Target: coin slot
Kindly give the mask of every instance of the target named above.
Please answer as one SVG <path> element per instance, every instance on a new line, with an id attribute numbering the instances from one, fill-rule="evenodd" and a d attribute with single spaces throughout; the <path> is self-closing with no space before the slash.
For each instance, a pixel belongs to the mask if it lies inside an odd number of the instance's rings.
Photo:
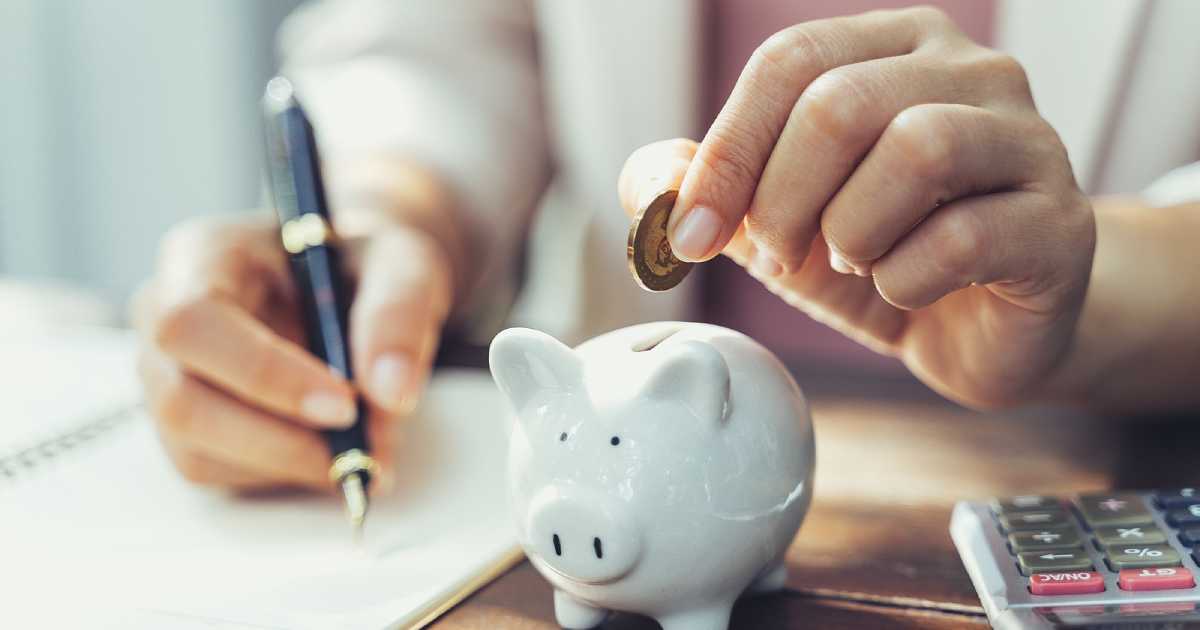
<path id="1" fill-rule="evenodd" d="M 668 338 L 680 331 L 679 327 L 658 330 L 655 334 L 633 345 L 631 349 L 635 352 L 642 352 L 651 350 L 663 342 Z"/>

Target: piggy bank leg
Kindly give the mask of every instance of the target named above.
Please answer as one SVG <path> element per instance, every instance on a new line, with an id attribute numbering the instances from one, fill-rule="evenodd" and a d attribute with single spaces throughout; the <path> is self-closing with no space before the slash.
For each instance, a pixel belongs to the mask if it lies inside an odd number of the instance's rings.
<path id="1" fill-rule="evenodd" d="M 717 603 L 715 602 L 703 608 L 682 611 L 662 616 L 657 619 L 663 630 L 727 630 L 731 614 L 732 602 Z"/>
<path id="2" fill-rule="evenodd" d="M 583 603 L 556 588 L 554 595 L 555 612 L 557 621 L 561 627 L 571 630 L 583 630 L 595 627 L 604 621 L 608 614 L 607 610 L 594 607 Z"/>
<path id="3" fill-rule="evenodd" d="M 745 592 L 750 595 L 775 592 L 783 588 L 786 582 L 787 572 L 786 564 L 781 558 L 767 567 L 750 585 Z"/>

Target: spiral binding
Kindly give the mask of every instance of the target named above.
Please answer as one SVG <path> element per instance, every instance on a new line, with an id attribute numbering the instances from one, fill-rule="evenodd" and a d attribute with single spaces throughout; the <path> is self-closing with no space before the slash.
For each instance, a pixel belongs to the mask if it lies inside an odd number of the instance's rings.
<path id="1" fill-rule="evenodd" d="M 0 453 L 0 482 L 11 481 L 28 474 L 41 465 L 93 441 L 97 438 L 130 421 L 137 416 L 133 413 L 142 405 L 138 404 L 119 408 L 100 417 L 79 423 L 40 440 L 31 445 L 23 447 L 9 453 Z"/>

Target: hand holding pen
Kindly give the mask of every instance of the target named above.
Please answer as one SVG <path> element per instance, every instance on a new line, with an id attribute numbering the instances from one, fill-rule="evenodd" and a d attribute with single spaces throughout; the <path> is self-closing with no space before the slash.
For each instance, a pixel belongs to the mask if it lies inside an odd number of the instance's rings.
<path id="1" fill-rule="evenodd" d="M 370 230 L 342 229 L 342 250 L 351 293 L 349 320 L 353 381 L 339 377 L 306 349 L 300 307 L 275 217 L 260 212 L 195 219 L 174 228 L 164 240 L 155 273 L 134 298 L 133 317 L 142 338 L 140 372 L 148 403 L 166 451 L 181 473 L 192 482 L 244 491 L 296 486 L 330 490 L 330 453 L 320 430 L 349 426 L 354 420 L 356 393 L 361 394 L 369 412 L 367 435 L 383 474 L 375 480 L 375 490 L 385 490 L 390 480 L 392 435 L 401 418 L 416 402 L 437 346 L 440 330 L 453 301 L 452 247 L 442 227 L 390 217 L 380 211 Z M 406 199 L 405 208 L 420 207 L 420 199 Z"/>

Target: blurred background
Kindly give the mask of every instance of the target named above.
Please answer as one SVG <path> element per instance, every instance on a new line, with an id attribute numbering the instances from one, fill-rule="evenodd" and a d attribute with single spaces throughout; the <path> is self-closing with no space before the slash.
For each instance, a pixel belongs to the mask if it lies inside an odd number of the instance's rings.
<path id="1" fill-rule="evenodd" d="M 188 217 L 260 206 L 261 125 L 257 103 L 264 83 L 276 66 L 274 33 L 284 17 L 302 2 L 295 0 L 0 0 L 0 326 L 8 315 L 40 311 L 33 319 L 53 318 L 59 313 L 93 312 L 92 318 L 121 323 L 129 294 L 152 270 L 158 239 L 168 227 Z M 1089 193 L 1136 192 L 1171 168 L 1195 159 L 1200 139 L 1178 131 L 1174 121 L 1196 114 L 1200 93 L 1182 91 L 1172 76 L 1181 70 L 1181 50 L 1194 60 L 1200 52 L 1193 25 L 1151 7 L 1181 6 L 1191 0 L 1092 1 L 999 0 L 982 4 L 939 2 L 974 39 L 1014 54 L 1026 67 L 1040 110 L 1064 137 L 1082 187 Z M 713 274 L 735 276 L 717 304 L 738 304 L 758 315 L 746 331 L 774 346 L 805 338 L 809 351 L 823 343 L 813 324 L 731 268 L 714 265 Z M 797 0 L 791 12 L 816 16 L 910 3 L 873 0 Z M 748 1 L 726 16 L 765 37 L 775 30 L 770 9 L 782 3 Z M 864 354 L 835 337 L 819 350 L 829 356 Z M 1101 63 L 1105 71 L 1085 75 L 1064 70 L 1080 64 Z M 716 321 L 739 321 L 738 315 L 717 310 L 707 315 Z M 1154 117 L 1136 114 L 1154 103 Z M 1115 30 L 1119 23 L 1137 23 L 1136 29 Z M 1080 95 L 1103 96 L 1103 106 Z"/>
<path id="2" fill-rule="evenodd" d="M 123 301 L 150 271 L 158 239 L 169 226 L 188 216 L 253 207 L 260 203 L 261 122 L 256 104 L 265 81 L 275 68 L 274 33 L 283 17 L 301 2 L 297 0 L 0 0 L 0 305 L 0 321 L 6 309 L 21 309 L 32 284 L 41 295 L 64 296 L 53 288 L 74 285 L 89 288 L 112 317 L 123 317 Z"/>

